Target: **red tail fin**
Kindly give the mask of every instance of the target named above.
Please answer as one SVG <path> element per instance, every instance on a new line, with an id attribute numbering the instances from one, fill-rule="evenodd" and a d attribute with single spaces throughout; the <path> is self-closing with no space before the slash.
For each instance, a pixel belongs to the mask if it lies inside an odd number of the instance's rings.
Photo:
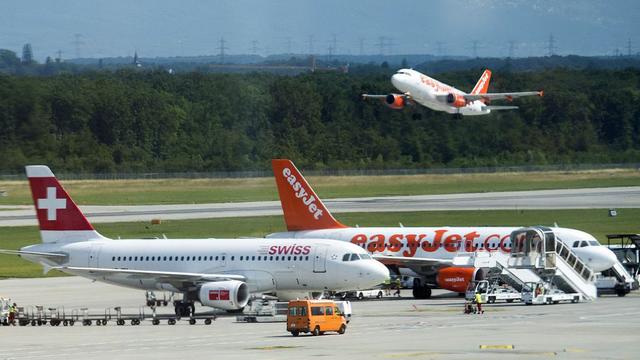
<path id="1" fill-rule="evenodd" d="M 310 230 L 338 228 L 345 228 L 346 226 L 337 221 L 331 214 L 314 191 L 291 161 L 286 159 L 272 159 L 272 165 L 288 231 Z"/>
<path id="2" fill-rule="evenodd" d="M 484 72 L 473 89 L 470 94 L 474 95 L 477 94 L 483 94 L 487 93 L 491 77 L 492 74 L 490 70 L 486 69 Z"/>
<path id="3" fill-rule="evenodd" d="M 55 177 L 51 171 L 47 166 L 39 165 L 25 167 L 30 186 L 43 242 L 60 242 L 83 241 L 98 237 L 102 237 L 95 230 Z"/>

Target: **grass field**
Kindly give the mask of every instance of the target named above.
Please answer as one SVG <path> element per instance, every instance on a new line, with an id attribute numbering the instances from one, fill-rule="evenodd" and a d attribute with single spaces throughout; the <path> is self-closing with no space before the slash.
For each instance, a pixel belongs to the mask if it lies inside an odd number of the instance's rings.
<path id="1" fill-rule="evenodd" d="M 640 170 L 602 170 L 600 171 L 508 173 L 436 175 L 378 176 L 334 176 L 310 177 L 309 181 L 322 198 L 436 194 L 478 192 L 547 189 L 624 186 L 640 186 Z M 252 178 L 248 179 L 178 179 L 156 180 L 97 180 L 63 181 L 64 186 L 77 203 L 84 205 L 174 204 L 179 203 L 202 203 L 277 200 L 277 191 L 273 178 Z M 0 190 L 7 190 L 8 196 L 0 198 L 0 205 L 32 205 L 27 181 L 0 181 Z"/>
<path id="2" fill-rule="evenodd" d="M 556 222 L 559 226 L 579 229 L 590 233 L 606 244 L 606 234 L 623 232 L 640 233 L 640 209 L 619 209 L 617 217 L 608 217 L 606 209 L 596 210 L 538 210 L 516 211 L 470 211 L 386 213 L 355 213 L 339 214 L 338 219 L 348 225 L 373 226 L 397 226 L 401 221 L 404 226 L 493 226 L 552 225 Z M 263 236 L 269 233 L 286 230 L 281 216 L 270 216 L 268 217 L 211 219 L 199 220 L 165 221 L 157 226 L 139 222 L 129 223 L 95 224 L 96 229 L 106 236 L 113 238 L 138 238 L 161 237 L 165 235 L 170 238 L 238 237 Z M 40 242 L 39 234 L 36 227 L 16 227 L 14 228 L 0 228 L 0 248 L 9 249 L 17 249 L 23 246 Z M 0 255 L 0 277 L 32 277 L 43 276 L 40 266 L 25 261 L 16 256 Z M 59 276 L 61 273 L 53 272 L 49 276 Z"/>

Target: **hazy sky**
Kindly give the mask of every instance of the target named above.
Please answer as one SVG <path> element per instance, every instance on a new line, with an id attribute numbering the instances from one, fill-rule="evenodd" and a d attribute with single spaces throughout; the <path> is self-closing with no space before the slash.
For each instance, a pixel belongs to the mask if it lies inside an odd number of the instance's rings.
<path id="1" fill-rule="evenodd" d="M 336 41 L 333 53 L 348 54 L 378 54 L 383 39 L 382 53 L 389 54 L 424 53 L 436 54 L 472 55 L 475 41 L 477 54 L 481 56 L 507 56 L 511 50 L 515 56 L 546 55 L 550 37 L 553 33 L 557 54 L 612 55 L 618 48 L 621 53 L 627 53 L 627 40 L 631 39 L 633 53 L 640 51 L 640 0 L 414 0 L 395 1 L 383 0 L 262 0 L 173 1 L 161 0 L 0 0 L 0 46 L 20 53 L 23 43 L 31 43 L 36 58 L 40 60 L 61 50 L 63 58 L 75 57 L 78 50 L 81 57 L 128 56 L 136 51 L 144 57 L 218 54 L 219 39 L 224 37 L 228 54 L 251 54 L 254 40 L 259 54 L 292 52 L 326 54 Z"/>

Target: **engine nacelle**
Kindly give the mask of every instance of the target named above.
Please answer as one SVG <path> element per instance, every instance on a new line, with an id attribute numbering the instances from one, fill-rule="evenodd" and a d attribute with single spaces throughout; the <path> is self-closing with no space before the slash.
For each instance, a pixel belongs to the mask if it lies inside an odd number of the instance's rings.
<path id="1" fill-rule="evenodd" d="M 451 93 L 450 92 L 447 96 L 447 103 L 452 106 L 458 108 L 463 107 L 467 105 L 467 101 L 466 100 L 462 95 Z"/>
<path id="2" fill-rule="evenodd" d="M 202 285 L 199 291 L 199 299 L 202 305 L 225 310 L 236 310 L 241 309 L 247 305 L 250 296 L 248 286 L 243 282 L 235 280 L 227 280 L 229 281 L 212 282 L 206 283 Z"/>
<path id="3" fill-rule="evenodd" d="M 398 94 L 388 94 L 385 99 L 385 104 L 389 107 L 393 109 L 402 109 L 407 103 L 404 95 Z"/>
<path id="4" fill-rule="evenodd" d="M 484 280 L 485 274 L 483 270 L 479 268 L 469 267 L 446 267 L 439 271 L 436 277 L 436 281 L 439 287 L 453 292 L 464 293 L 472 280 Z"/>

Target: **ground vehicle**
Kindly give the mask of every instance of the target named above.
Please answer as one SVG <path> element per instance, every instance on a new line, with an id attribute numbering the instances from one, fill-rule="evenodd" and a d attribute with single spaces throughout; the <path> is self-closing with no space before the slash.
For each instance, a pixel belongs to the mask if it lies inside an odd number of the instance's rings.
<path id="1" fill-rule="evenodd" d="M 582 300 L 581 294 L 575 293 L 566 293 L 558 289 L 547 289 L 542 283 L 526 283 L 526 287 L 523 287 L 522 300 L 526 305 L 557 304 L 561 301 L 571 301 L 573 304 Z"/>
<path id="2" fill-rule="evenodd" d="M 360 300 L 367 298 L 378 298 L 378 299 L 382 298 L 384 294 L 384 290 L 380 289 L 372 289 L 368 290 L 349 291 L 336 293 L 341 299 L 352 298 L 356 298 Z"/>
<path id="3" fill-rule="evenodd" d="M 475 295 L 478 291 L 481 296 L 483 303 L 493 303 L 498 300 L 503 300 L 509 303 L 513 302 L 515 300 L 521 300 L 522 294 L 510 288 L 500 286 L 496 283 L 491 284 L 486 280 L 481 280 L 479 281 L 472 281 L 469 286 L 465 294 L 465 299 L 471 301 L 475 300 Z"/>
<path id="4" fill-rule="evenodd" d="M 333 331 L 343 335 L 347 326 L 345 317 L 335 302 L 330 300 L 293 300 L 289 302 L 287 320 L 287 330 L 294 336 L 298 336 L 300 332 L 310 333 L 315 336 L 320 335 L 328 331 Z"/>

